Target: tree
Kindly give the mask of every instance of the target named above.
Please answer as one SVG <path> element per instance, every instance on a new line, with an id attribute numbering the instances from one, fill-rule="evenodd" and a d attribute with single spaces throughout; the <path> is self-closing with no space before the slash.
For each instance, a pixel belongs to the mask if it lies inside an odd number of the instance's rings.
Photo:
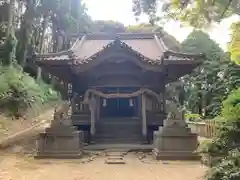
<path id="1" fill-rule="evenodd" d="M 205 33 L 196 30 L 192 32 L 182 44 L 183 51 L 185 52 L 198 53 L 203 52 L 207 55 L 201 66 L 194 71 L 193 73 L 188 75 L 183 78 L 185 95 L 184 94 L 185 104 L 186 108 L 192 112 L 197 113 L 206 117 L 214 117 L 220 113 L 222 101 L 227 97 L 232 90 L 240 86 L 240 70 L 238 66 L 230 61 L 228 55 L 224 53 L 222 49 Z"/>
<path id="2" fill-rule="evenodd" d="M 3 46 L 3 62 L 2 60 L 3 65 L 7 65 L 11 66 L 12 65 L 15 58 L 16 41 L 15 37 L 14 20 L 15 12 L 14 14 L 15 4 L 15 0 L 10 0 L 8 5 L 4 7 L 8 8 L 7 9 L 7 23 L 6 32 L 5 30 L 6 36 L 5 34 L 6 39 Z"/>
<path id="3" fill-rule="evenodd" d="M 238 64 L 240 64 L 240 22 L 236 23 L 234 23 L 231 27 L 232 37 L 231 41 L 228 46 L 228 50 L 231 54 L 231 59 Z"/>
<path id="4" fill-rule="evenodd" d="M 191 1 L 189 0 L 169 0 L 165 1 L 157 0 L 133 0 L 133 10 L 137 16 L 143 13 L 148 14 L 151 18 L 151 13 L 156 13 L 158 8 L 161 8 L 163 12 L 165 12 L 167 16 L 176 20 L 185 21 L 183 22 L 188 22 L 191 26 L 200 28 L 212 22 L 217 22 L 224 18 L 228 17 L 234 14 L 240 15 L 240 2 L 237 0 L 204 0 L 206 1 L 198 0 Z"/>
<path id="5" fill-rule="evenodd" d="M 98 32 L 115 33 L 121 33 L 125 32 L 125 28 L 123 24 L 119 22 L 111 21 L 112 20 L 108 21 L 98 20 L 97 21 L 93 21 L 92 25 L 90 27 L 90 32 Z"/>
<path id="6" fill-rule="evenodd" d="M 149 23 L 143 23 L 136 25 L 132 25 L 125 27 L 125 31 L 128 32 L 154 32 L 161 33 L 163 38 L 164 42 L 169 49 L 177 51 L 180 51 L 180 46 L 181 46 L 179 42 L 171 35 L 164 31 L 162 27 L 157 25 L 153 25 Z"/>
<path id="7" fill-rule="evenodd" d="M 170 0 L 162 2 L 161 0 L 133 0 L 133 10 L 137 17 L 143 13 L 147 13 L 152 21 L 157 20 L 151 17 L 157 16 L 156 13 L 158 8 L 161 8 L 165 15 L 165 17 L 187 23 L 191 26 L 197 28 L 203 28 L 207 27 L 210 23 L 215 22 L 220 22 L 224 18 L 228 17 L 234 14 L 240 15 L 240 0 L 196 0 L 192 1 L 188 0 Z M 230 53 L 233 53 L 232 58 L 236 59 L 236 54 L 239 54 L 239 43 L 233 38 L 231 44 Z M 235 28 L 232 28 L 233 32 L 232 34 L 238 34 L 239 30 Z M 234 54 L 232 51 L 231 49 L 234 49 Z M 154 12 L 155 16 L 152 15 Z"/>
<path id="8" fill-rule="evenodd" d="M 35 0 L 30 0 L 26 1 L 26 9 L 23 15 L 22 16 L 22 21 L 20 21 L 21 25 L 19 31 L 18 39 L 17 52 L 16 57 L 20 65 L 24 67 L 27 56 L 27 49 L 30 43 L 32 36 L 32 27 L 34 22 L 35 12 L 35 8 L 36 4 Z"/>

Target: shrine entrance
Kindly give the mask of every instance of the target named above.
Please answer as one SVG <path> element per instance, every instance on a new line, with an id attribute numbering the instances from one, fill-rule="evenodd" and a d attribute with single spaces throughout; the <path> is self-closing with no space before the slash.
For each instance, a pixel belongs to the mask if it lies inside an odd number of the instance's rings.
<path id="1" fill-rule="evenodd" d="M 102 118 L 105 117 L 134 117 L 138 115 L 137 107 L 138 105 L 137 98 L 135 97 L 133 98 L 123 98 L 105 99 L 101 98 L 101 102 L 100 115 Z"/>
<path id="2" fill-rule="evenodd" d="M 105 97 L 107 98 L 100 97 L 100 108 L 99 106 L 100 112 L 100 118 L 120 118 L 131 117 L 135 117 L 139 115 L 139 104 L 140 102 L 138 100 L 139 98 L 135 96 L 133 98 L 132 96 L 126 97 L 120 97 L 116 96 L 118 97 L 110 97 L 112 98 Z M 137 90 L 138 89 L 127 87 L 107 87 L 109 88 L 100 89 L 103 93 L 108 94 L 113 94 L 111 93 L 120 94 L 126 94 L 131 93 Z"/>

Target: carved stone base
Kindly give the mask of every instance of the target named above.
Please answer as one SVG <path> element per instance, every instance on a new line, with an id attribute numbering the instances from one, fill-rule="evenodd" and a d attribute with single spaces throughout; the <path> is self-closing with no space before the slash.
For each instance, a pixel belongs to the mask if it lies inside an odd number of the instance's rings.
<path id="1" fill-rule="evenodd" d="M 36 159 L 47 158 L 80 158 L 83 153 L 83 132 L 81 131 L 77 131 L 75 127 L 70 125 L 67 125 L 59 121 L 55 120 L 53 120 L 51 124 L 51 127 L 47 128 L 44 133 L 40 133 L 37 142 L 37 152 L 35 157 Z"/>
<path id="2" fill-rule="evenodd" d="M 198 153 L 183 151 L 168 151 L 160 152 L 156 149 L 154 149 L 153 152 L 153 158 L 156 160 L 200 160 L 201 158 Z"/>
<path id="3" fill-rule="evenodd" d="M 154 148 L 153 153 L 154 159 L 161 160 L 196 160 L 200 159 L 200 156 L 196 153 L 195 152 L 197 148 L 198 144 L 198 141 L 197 134 L 191 132 L 191 129 L 187 127 L 185 122 L 182 120 L 166 120 L 164 121 L 164 125 L 163 127 L 159 127 L 159 130 L 154 132 Z"/>

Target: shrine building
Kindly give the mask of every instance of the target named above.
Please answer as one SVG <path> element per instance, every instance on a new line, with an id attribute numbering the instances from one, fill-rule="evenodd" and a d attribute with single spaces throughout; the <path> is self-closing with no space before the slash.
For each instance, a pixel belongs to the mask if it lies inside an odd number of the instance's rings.
<path id="1" fill-rule="evenodd" d="M 139 143 L 143 142 L 148 143 L 152 142 L 153 131 L 157 130 L 163 123 L 163 121 L 166 117 L 166 101 L 165 86 L 170 83 L 176 81 L 181 77 L 189 73 L 200 64 L 203 54 L 189 54 L 172 51 L 166 46 L 161 33 L 119 33 L 115 34 L 99 33 L 82 34 L 69 50 L 53 53 L 36 55 L 36 61 L 37 65 L 61 81 L 65 82 L 68 89 L 68 96 L 71 101 L 71 116 L 72 124 L 85 132 L 86 136 L 85 141 L 91 141 L 97 143 Z"/>

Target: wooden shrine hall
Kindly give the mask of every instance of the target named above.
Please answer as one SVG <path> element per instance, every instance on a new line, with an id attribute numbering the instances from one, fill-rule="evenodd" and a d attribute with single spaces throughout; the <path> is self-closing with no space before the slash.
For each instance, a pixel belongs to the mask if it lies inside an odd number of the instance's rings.
<path id="1" fill-rule="evenodd" d="M 118 34 L 92 33 L 92 34 L 82 34 L 69 50 L 53 53 L 36 55 L 36 61 L 37 65 L 58 79 L 68 83 L 70 90 L 69 97 L 72 103 L 71 109 L 72 109 L 71 117 L 73 125 L 84 131 L 88 135 L 85 141 L 91 141 L 97 143 L 139 143 L 143 142 L 150 143 L 152 142 L 153 131 L 157 130 L 162 124 L 166 117 L 165 96 L 165 86 L 169 83 L 173 82 L 191 71 L 198 66 L 203 56 L 202 54 L 188 54 L 176 52 L 167 48 L 161 33 L 122 33 Z"/>

